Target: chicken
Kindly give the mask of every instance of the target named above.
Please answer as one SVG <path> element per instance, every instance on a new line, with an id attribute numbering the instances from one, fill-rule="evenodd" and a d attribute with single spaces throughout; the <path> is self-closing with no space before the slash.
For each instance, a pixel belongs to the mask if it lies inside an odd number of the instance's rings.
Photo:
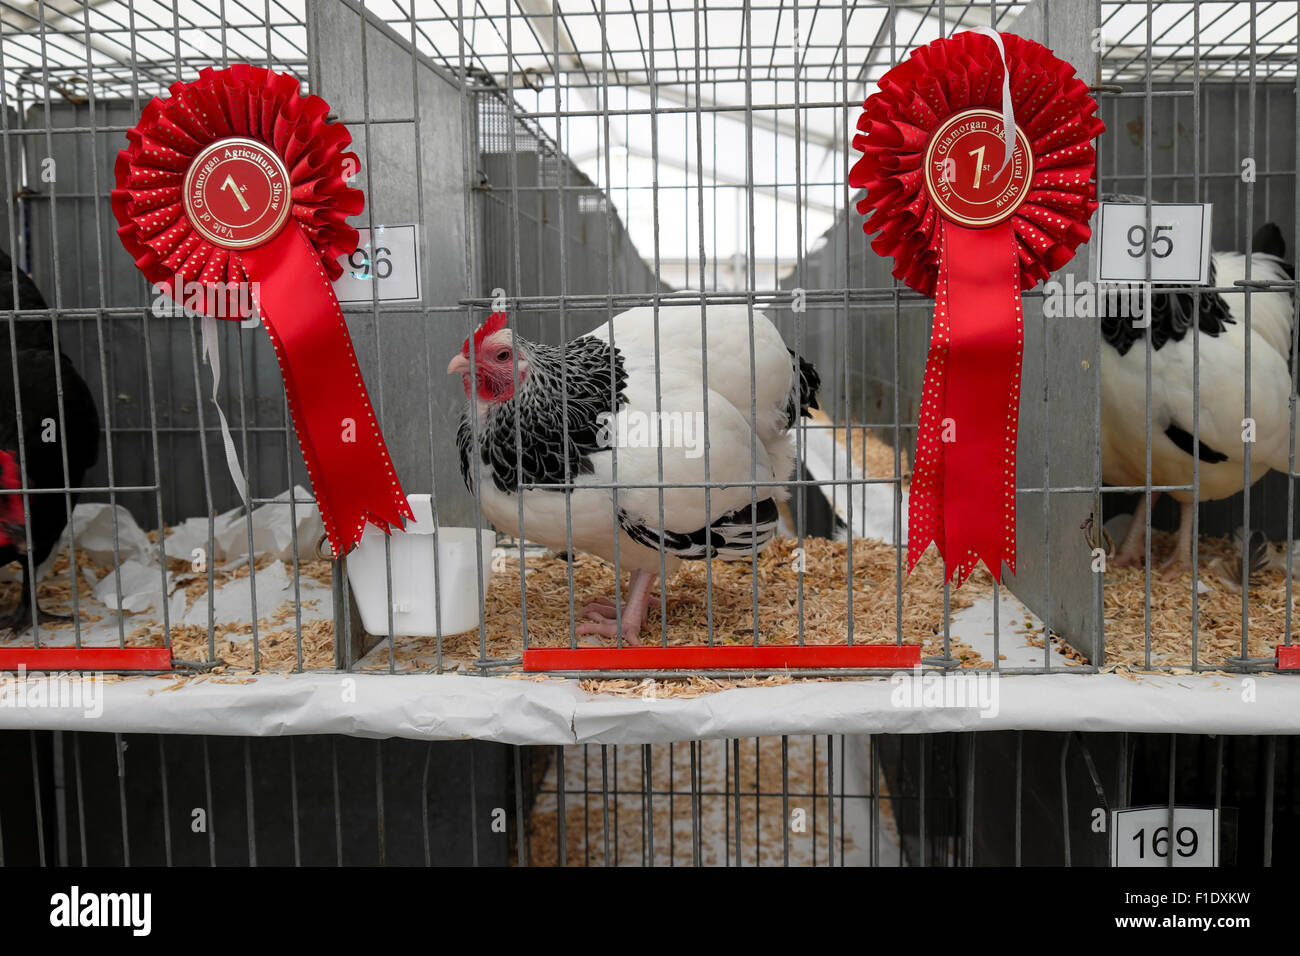
<path id="1" fill-rule="evenodd" d="M 0 489 L 22 488 L 22 474 L 19 465 L 25 455 L 28 488 L 77 489 L 97 459 L 101 423 L 90 391 L 67 356 L 55 351 L 50 321 L 20 314 L 13 319 L 12 341 L 7 317 L 0 335 Z M 67 620 L 37 607 L 33 613 L 29 567 L 41 566 L 60 537 L 77 494 L 73 491 L 70 502 L 62 493 L 29 493 L 30 526 L 25 523 L 22 494 L 0 494 L 0 566 L 18 560 L 22 568 L 22 588 L 18 604 L 11 612 L 0 617 L 0 628 L 22 629 L 37 621 Z M 18 269 L 17 297 L 14 292 L 10 257 L 0 250 L 0 317 L 12 310 L 47 310 L 47 305 L 31 279 Z M 22 456 L 20 448 L 14 377 L 14 341 L 16 345 L 17 390 L 22 416 Z"/>
<path id="2" fill-rule="evenodd" d="M 1199 501 L 1225 498 L 1243 489 L 1243 429 L 1247 338 L 1244 293 L 1201 293 L 1198 314 L 1192 293 L 1154 293 L 1151 311 L 1151 484 L 1156 485 L 1191 485 L 1194 453 L 1199 456 Z M 1105 482 L 1114 485 L 1146 484 L 1145 329 L 1134 327 L 1131 318 L 1107 314 L 1103 308 L 1101 465 Z M 1251 444 L 1252 480 L 1272 469 L 1287 470 L 1290 436 L 1289 399 L 1292 389 L 1289 361 L 1294 303 L 1288 291 L 1254 291 L 1251 296 L 1250 334 L 1251 416 L 1255 423 L 1255 441 Z M 1269 223 L 1256 233 L 1250 258 L 1251 280 L 1290 280 L 1294 270 L 1283 261 L 1286 247 L 1277 226 Z M 1163 567 L 1169 578 L 1190 567 L 1195 500 L 1191 491 L 1169 492 L 1182 505 L 1176 548 Z M 1146 497 L 1144 493 L 1115 559 L 1118 566 L 1142 563 L 1145 555 Z M 1210 286 L 1229 287 L 1246 277 L 1246 256 L 1236 252 L 1211 254 Z M 1193 338 L 1199 340 L 1199 448 L 1193 441 Z"/>
<path id="3" fill-rule="evenodd" d="M 448 373 L 462 375 L 468 403 L 457 434 L 462 475 L 492 524 L 559 551 L 587 551 L 632 572 L 620 620 L 615 600 L 601 597 L 586 605 L 578 632 L 638 645 L 654 581 L 662 572 L 670 578 L 683 560 L 744 559 L 771 542 L 796 458 L 792 430 L 799 415 L 816 406 L 817 370 L 788 350 L 775 326 L 759 312 L 752 313 L 752 372 L 750 312 L 744 306 L 717 306 L 707 309 L 707 364 L 702 346 L 699 307 L 661 307 L 658 316 L 659 351 L 656 355 L 654 311 L 646 307 L 625 312 L 561 348 L 528 342 L 514 335 L 503 314 L 494 314 L 449 362 Z M 569 499 L 561 489 L 533 486 L 572 484 Z"/>

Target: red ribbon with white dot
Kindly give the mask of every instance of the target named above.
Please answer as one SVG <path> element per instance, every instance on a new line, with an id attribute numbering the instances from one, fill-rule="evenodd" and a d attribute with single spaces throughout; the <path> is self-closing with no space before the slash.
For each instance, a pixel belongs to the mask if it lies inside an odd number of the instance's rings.
<path id="1" fill-rule="evenodd" d="M 945 561 L 948 579 L 960 586 L 981 560 L 999 581 L 1004 566 L 1016 572 L 1016 450 L 1023 333 L 1020 295 L 1069 261 L 1090 235 L 1089 219 L 1096 206 L 1094 138 L 1104 130 L 1087 88 L 1070 65 L 1039 44 L 1009 33 L 962 32 L 919 48 L 881 78 L 880 89 L 865 102 L 853 146 L 863 154 L 850 172 L 850 184 L 867 190 L 858 207 L 876 253 L 895 259 L 893 275 L 936 302 L 924 382 L 909 510 L 909 572 L 932 541 Z M 1005 129 L 1005 94 L 1010 93 L 1015 132 Z"/>
<path id="2" fill-rule="evenodd" d="M 342 274 L 338 259 L 356 249 L 359 234 L 346 220 L 364 209 L 364 195 L 346 183 L 360 166 L 355 155 L 344 150 L 352 140 L 343 124 L 328 121 L 329 106 L 317 96 L 302 96 L 299 79 L 242 63 L 223 70 L 205 69 L 194 82 L 173 84 L 167 97 L 151 100 L 118 156 L 112 202 L 123 243 L 145 277 L 187 308 L 214 318 L 239 319 L 258 314 L 275 348 L 298 438 L 333 553 L 340 557 L 356 545 L 368 520 L 385 530 L 414 518 L 396 475 L 360 373 L 354 348 L 331 283 Z M 251 297 L 236 294 L 247 284 Z"/>

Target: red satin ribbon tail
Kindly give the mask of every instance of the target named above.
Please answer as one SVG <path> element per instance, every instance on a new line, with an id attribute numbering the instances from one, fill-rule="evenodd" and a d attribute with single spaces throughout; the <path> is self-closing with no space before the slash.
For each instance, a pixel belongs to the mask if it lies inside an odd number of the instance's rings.
<path id="1" fill-rule="evenodd" d="M 259 309 L 279 361 L 295 426 L 325 527 L 336 557 L 344 555 L 356 545 L 368 520 L 386 532 L 414 518 L 396 475 L 362 378 L 347 326 L 319 256 L 295 222 L 263 246 L 242 252 L 243 264 L 254 283 Z"/>
<path id="2" fill-rule="evenodd" d="M 982 560 L 995 579 L 1001 581 L 1003 565 L 1015 570 L 1015 460 L 1023 334 L 1019 292 L 1017 243 L 1010 222 L 977 231 L 944 222 L 930 349 L 926 367 L 909 510 L 908 569 L 910 574 L 931 542 L 935 543 L 945 564 L 945 580 L 960 587 Z"/>
<path id="3" fill-rule="evenodd" d="M 1023 336 L 1016 236 L 1009 221 L 983 230 L 945 224 L 945 255 L 940 284 L 950 320 L 951 343 L 945 404 L 951 425 L 950 441 L 945 445 L 945 533 L 950 574 L 960 587 L 981 560 L 995 579 L 1001 581 L 1003 563 L 1015 567 L 1015 462 Z"/>

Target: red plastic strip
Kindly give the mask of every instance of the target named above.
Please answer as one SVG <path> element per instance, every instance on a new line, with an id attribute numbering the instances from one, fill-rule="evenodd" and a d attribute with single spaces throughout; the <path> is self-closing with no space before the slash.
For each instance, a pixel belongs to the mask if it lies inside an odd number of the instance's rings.
<path id="1" fill-rule="evenodd" d="M 632 670 L 759 670 L 845 668 L 908 668 L 921 665 L 920 645 L 860 644 L 856 645 L 767 645 L 763 646 L 731 645 L 724 646 L 536 648 L 523 651 L 523 669 L 527 671 Z"/>
<path id="2" fill-rule="evenodd" d="M 1276 665 L 1279 670 L 1300 670 L 1300 644 L 1292 644 L 1290 645 L 1279 645 L 1276 649 Z"/>
<path id="3" fill-rule="evenodd" d="M 80 670 L 91 671 L 164 671 L 172 669 L 171 650 L 166 647 L 40 647 L 0 647 L 0 670 L 17 670 L 20 666 L 29 671 Z"/>

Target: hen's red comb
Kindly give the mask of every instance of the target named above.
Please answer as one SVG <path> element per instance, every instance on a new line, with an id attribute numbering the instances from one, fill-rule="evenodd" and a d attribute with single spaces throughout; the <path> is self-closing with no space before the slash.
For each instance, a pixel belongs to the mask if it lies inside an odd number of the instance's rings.
<path id="1" fill-rule="evenodd" d="M 491 313 L 491 315 L 473 334 L 475 354 L 477 355 L 485 338 L 505 328 L 508 318 L 505 312 Z M 470 354 L 470 343 L 468 337 L 463 344 L 462 353 L 467 358 Z"/>

